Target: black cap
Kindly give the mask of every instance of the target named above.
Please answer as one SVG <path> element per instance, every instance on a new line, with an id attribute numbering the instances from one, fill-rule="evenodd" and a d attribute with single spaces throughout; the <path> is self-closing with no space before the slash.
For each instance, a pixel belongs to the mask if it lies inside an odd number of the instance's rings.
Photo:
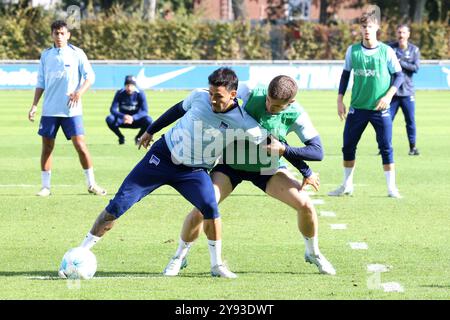
<path id="1" fill-rule="evenodd" d="M 125 85 L 132 84 L 136 86 L 136 78 L 134 76 L 130 75 L 129 75 L 125 77 Z"/>

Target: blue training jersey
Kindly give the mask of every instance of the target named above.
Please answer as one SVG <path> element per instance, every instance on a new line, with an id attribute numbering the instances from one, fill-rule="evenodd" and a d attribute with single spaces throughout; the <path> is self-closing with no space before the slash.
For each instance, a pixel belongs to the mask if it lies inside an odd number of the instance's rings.
<path id="1" fill-rule="evenodd" d="M 183 109 L 187 112 L 164 136 L 174 162 L 193 167 L 200 167 L 212 169 L 222 154 L 224 147 L 235 140 L 249 139 L 252 143 L 258 144 L 266 140 L 267 136 L 267 131 L 260 127 L 258 123 L 236 103 L 235 107 L 224 113 L 214 113 L 211 104 L 208 90 L 198 89 L 192 92 L 183 102 Z"/>
<path id="2" fill-rule="evenodd" d="M 76 107 L 70 108 L 67 106 L 69 99 L 68 94 L 72 93 L 80 88 L 85 80 L 89 78 L 93 84 L 95 79 L 95 75 L 86 55 L 83 50 L 70 44 L 62 48 L 53 47 L 46 50 L 41 54 L 36 87 L 44 89 L 44 100 L 42 110 L 42 116 L 72 117 L 77 116 L 82 114 L 82 105 L 80 100 Z"/>
<path id="3" fill-rule="evenodd" d="M 418 47 L 410 43 L 409 42 L 406 49 L 401 49 L 398 42 L 395 42 L 390 44 L 394 51 L 397 57 L 402 68 L 402 72 L 404 76 L 404 81 L 398 90 L 396 94 L 398 96 L 414 96 L 415 93 L 413 81 L 413 74 L 418 72 L 420 64 L 420 51 Z"/>

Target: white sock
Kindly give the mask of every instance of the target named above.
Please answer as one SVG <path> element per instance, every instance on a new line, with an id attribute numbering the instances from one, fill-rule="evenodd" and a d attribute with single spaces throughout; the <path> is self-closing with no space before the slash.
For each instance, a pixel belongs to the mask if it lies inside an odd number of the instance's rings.
<path id="1" fill-rule="evenodd" d="M 221 248 L 222 250 L 222 241 L 220 240 L 208 240 L 208 249 L 209 247 L 211 265 L 212 267 L 218 265 L 222 265 Z"/>
<path id="2" fill-rule="evenodd" d="M 45 188 L 50 189 L 51 175 L 51 170 L 47 171 L 41 171 L 41 177 L 42 187 Z"/>
<path id="3" fill-rule="evenodd" d="M 93 235 L 89 232 L 86 236 L 85 238 L 80 246 L 81 247 L 85 248 L 90 250 L 101 238 L 102 237 L 98 237 L 94 235 Z"/>
<path id="4" fill-rule="evenodd" d="M 384 171 L 384 172 L 386 179 L 387 186 L 389 191 L 392 191 L 397 190 L 395 179 L 395 171 L 393 170 L 391 171 Z"/>
<path id="5" fill-rule="evenodd" d="M 344 167 L 344 180 L 343 184 L 345 188 L 348 188 L 353 186 L 353 179 L 354 167 L 350 168 Z"/>
<path id="6" fill-rule="evenodd" d="M 305 243 L 306 252 L 311 255 L 319 255 L 320 253 L 319 247 L 318 244 L 318 236 L 312 237 L 307 237 L 303 236 Z"/>
<path id="7" fill-rule="evenodd" d="M 95 185 L 95 180 L 93 168 L 92 167 L 88 169 L 83 170 L 86 177 L 86 181 L 88 186 L 89 187 L 93 185 Z"/>
<path id="8" fill-rule="evenodd" d="M 178 257 L 182 259 L 187 256 L 188 252 L 191 247 L 193 243 L 194 242 L 187 242 L 183 241 L 180 237 L 179 241 L 179 245 L 177 250 L 175 254 L 175 257 Z"/>

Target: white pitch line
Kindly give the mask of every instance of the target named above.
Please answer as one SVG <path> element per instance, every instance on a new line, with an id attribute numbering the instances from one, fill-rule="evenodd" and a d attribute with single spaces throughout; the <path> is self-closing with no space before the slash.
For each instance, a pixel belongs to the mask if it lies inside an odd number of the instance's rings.
<path id="1" fill-rule="evenodd" d="M 404 288 L 403 287 L 400 283 L 394 282 L 388 282 L 386 283 L 382 283 L 381 285 L 385 293 L 386 292 L 404 292 Z"/>
<path id="2" fill-rule="evenodd" d="M 367 250 L 368 248 L 368 244 L 364 242 L 349 242 L 348 244 L 350 245 L 351 249 L 356 250 Z"/>
<path id="3" fill-rule="evenodd" d="M 336 217 L 336 213 L 331 211 L 320 211 L 320 216 L 327 217 Z"/>
<path id="4" fill-rule="evenodd" d="M 389 272 L 392 267 L 393 266 L 389 266 L 381 264 L 371 264 L 367 265 L 367 271 L 369 272 L 373 272 L 377 273 L 382 272 Z"/>
<path id="5" fill-rule="evenodd" d="M 331 229 L 336 230 L 343 230 L 347 229 L 347 224 L 330 224 Z"/>
<path id="6" fill-rule="evenodd" d="M 327 183 L 323 183 L 325 184 L 321 184 L 321 186 L 336 186 L 339 184 Z M 353 184 L 354 186 L 365 187 L 370 186 L 367 184 Z"/>
<path id="7" fill-rule="evenodd" d="M 25 278 L 28 278 L 26 279 L 35 280 L 62 280 L 62 279 L 56 276 L 52 277 L 53 276 L 30 276 Z"/>
<path id="8" fill-rule="evenodd" d="M 89 280 L 93 280 L 98 279 L 100 280 L 103 279 L 150 279 L 156 277 L 154 276 L 106 276 L 93 276 L 95 277 Z M 27 279 L 34 280 L 61 280 L 66 281 L 71 279 L 64 279 L 57 276 L 30 276 L 32 277 L 27 277 Z M 80 280 L 83 281 L 88 281 L 86 280 Z"/>
<path id="9" fill-rule="evenodd" d="M 2 188 L 19 187 L 35 187 L 37 188 L 42 186 L 37 184 L 36 185 L 26 184 L 25 184 L 0 184 L 1 189 Z M 80 186 L 82 185 L 52 185 L 52 187 L 73 187 Z"/>
<path id="10" fill-rule="evenodd" d="M 312 202 L 314 205 L 323 205 L 325 203 L 323 199 L 313 199 Z"/>
<path id="11" fill-rule="evenodd" d="M 94 276 L 95 277 L 90 280 L 100 279 L 98 280 L 105 279 L 148 279 L 155 278 L 155 276 L 119 276 L 98 276 L 100 277 Z M 162 273 L 161 276 L 162 278 Z"/>

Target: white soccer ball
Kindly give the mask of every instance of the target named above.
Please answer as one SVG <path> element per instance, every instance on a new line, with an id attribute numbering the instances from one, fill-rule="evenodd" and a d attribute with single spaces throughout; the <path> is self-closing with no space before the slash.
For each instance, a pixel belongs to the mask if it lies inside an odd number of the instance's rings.
<path id="1" fill-rule="evenodd" d="M 64 255 L 62 259 L 61 264 L 59 271 L 59 275 L 63 278 L 64 276 L 69 279 L 89 279 L 93 278 L 97 268 L 97 261 L 95 256 L 90 250 L 81 247 L 77 247 L 69 250 Z"/>

